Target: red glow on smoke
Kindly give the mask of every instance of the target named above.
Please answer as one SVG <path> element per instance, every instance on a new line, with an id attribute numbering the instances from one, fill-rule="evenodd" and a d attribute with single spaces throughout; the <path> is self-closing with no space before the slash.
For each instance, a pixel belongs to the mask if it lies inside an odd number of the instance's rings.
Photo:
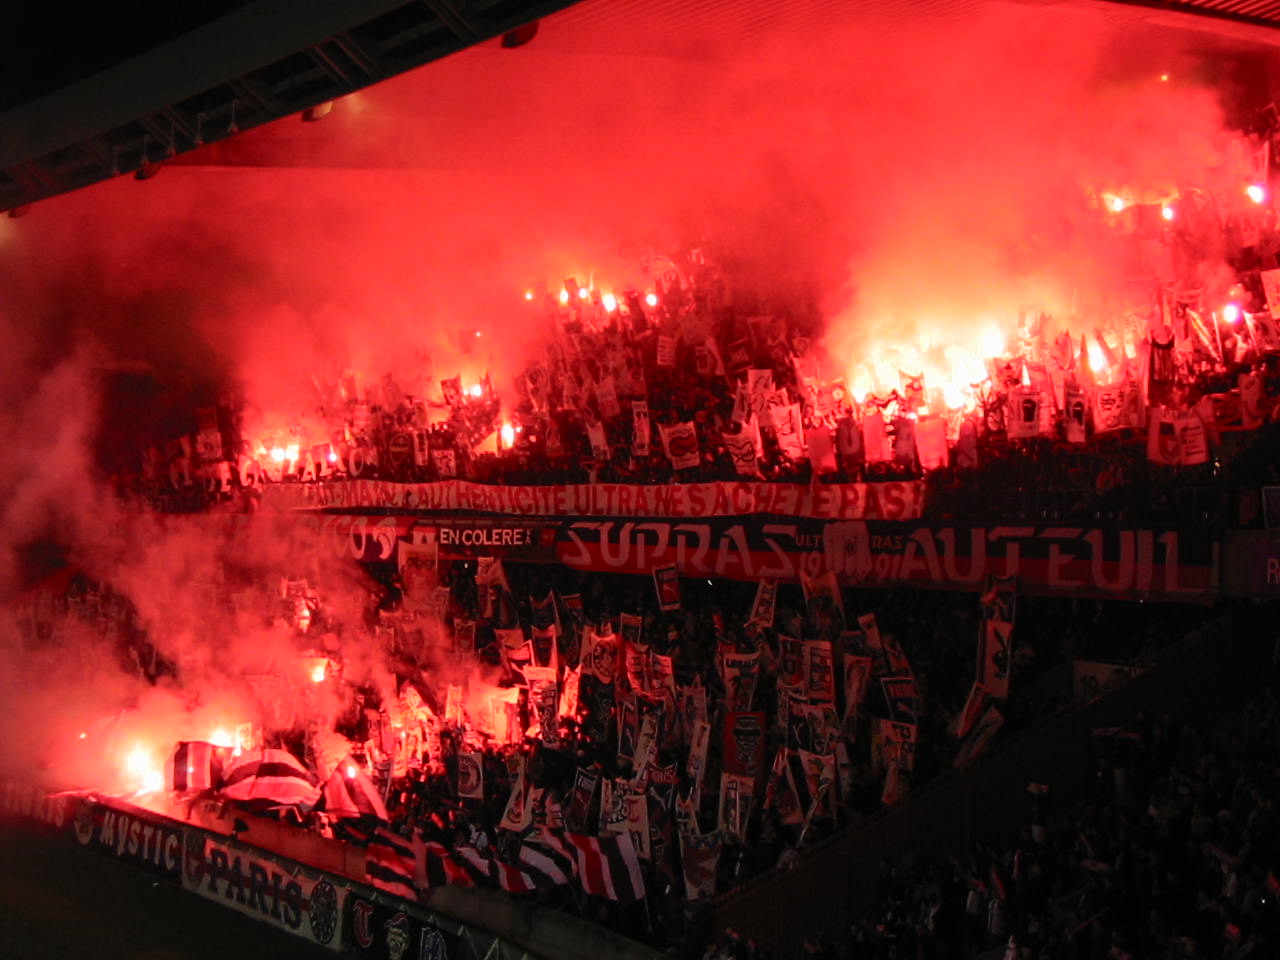
<path id="1" fill-rule="evenodd" d="M 559 17 L 580 39 L 556 41 L 553 29 L 513 59 L 477 48 L 359 94 L 361 109 L 336 111 L 321 124 L 268 126 L 177 164 L 143 185 L 126 178 L 50 201 L 7 225 L 0 257 L 8 345 L 0 385 L 9 461 L 1 471 L 9 544 L 29 542 L 51 515 L 96 576 L 117 575 L 161 657 L 173 663 L 186 688 L 162 697 L 103 655 L 70 680 L 11 641 L 13 686 L 0 689 L 15 726 L 39 730 L 58 717 L 56 755 L 110 743 L 105 762 L 58 770 L 69 781 L 144 790 L 175 738 L 205 739 L 240 752 L 254 724 L 279 731 L 315 713 L 331 720 L 344 673 L 320 664 L 300 668 L 293 629 L 312 620 L 273 591 L 306 558 L 325 557 L 325 585 L 350 614 L 364 586 L 351 562 L 272 530 L 225 541 L 172 524 L 125 522 L 103 500 L 93 466 L 99 368 L 145 371 L 166 396 L 243 399 L 247 448 L 228 453 L 296 480 L 322 443 L 331 466 L 349 457 L 349 442 L 322 411 L 381 392 L 385 375 L 422 402 L 425 420 L 441 422 L 442 383 L 458 377 L 472 400 L 500 400 L 498 445 L 514 446 L 513 383 L 553 340 L 558 322 L 616 322 L 593 314 L 592 290 L 643 291 L 643 305 L 676 316 L 683 295 L 662 276 L 671 236 L 705 233 L 753 304 L 812 304 L 823 380 L 844 379 L 857 402 L 898 389 L 902 373 L 921 374 L 930 394 L 915 412 L 972 409 L 994 359 L 1015 354 L 1023 315 L 1044 311 L 1051 329 L 1088 337 L 1086 363 L 1095 375 L 1118 373 L 1092 333 L 1103 327 L 1118 365 L 1134 358 L 1143 331 L 1131 334 L 1130 222 L 1144 215 L 1193 223 L 1194 202 L 1177 191 L 1193 183 L 1245 207 L 1240 170 L 1214 94 L 1159 73 L 1166 50 L 1134 56 L 1133 77 L 1098 77 L 1118 41 L 1084 16 L 1064 31 L 1009 14 L 942 26 L 923 19 L 838 23 L 827 30 L 763 31 L 748 44 L 737 37 L 596 33 L 571 10 Z M 341 665 L 365 683 L 387 685 L 386 651 L 370 638 Z M 476 716 L 501 695 L 478 671 L 454 667 L 444 684 L 463 682 Z M 258 591 L 218 577 L 219 552 L 245 559 Z M 631 314 L 633 298 L 601 294 L 604 314 Z M 47 704 L 29 679 L 57 676 L 59 698 Z M 151 433 L 163 436 L 164 412 L 139 404 Z M 513 309 L 513 290 L 539 307 Z M 73 637 L 74 650 L 98 651 L 92 641 Z"/>

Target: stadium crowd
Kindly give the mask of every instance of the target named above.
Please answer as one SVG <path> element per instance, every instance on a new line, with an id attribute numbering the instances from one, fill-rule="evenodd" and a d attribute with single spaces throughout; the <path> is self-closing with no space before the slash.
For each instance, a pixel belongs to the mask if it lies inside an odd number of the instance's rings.
<path id="1" fill-rule="evenodd" d="M 939 859 L 917 852 L 900 864 L 883 864 L 878 905 L 871 915 L 853 922 L 846 943 L 838 948 L 815 936 L 804 940 L 805 957 L 889 960 L 907 957 L 1047 960 L 1227 958 L 1237 960 L 1274 956 L 1280 942 L 1277 820 L 1274 799 L 1278 767 L 1275 745 L 1280 728 L 1272 671 L 1264 690 L 1205 726 L 1162 718 L 1141 718 L 1133 726 L 1095 730 L 1093 790 L 1082 802 L 1058 810 L 1049 787 L 1028 783 L 1027 819 L 1015 837 L 974 846 L 967 856 Z M 726 931 L 707 952 L 709 958 L 747 960 L 763 953 L 733 931 Z"/>
<path id="2" fill-rule="evenodd" d="M 644 903 L 614 902 L 569 885 L 550 885 L 523 894 L 543 904 L 575 911 L 658 946 L 696 952 L 707 899 L 799 856 L 807 846 L 862 823 L 879 809 L 973 758 L 955 727 L 972 688 L 983 614 L 979 600 L 969 594 L 903 590 L 845 592 L 834 611 L 793 585 L 780 585 L 772 622 L 754 627 L 742 621 L 758 585 L 728 581 L 681 580 L 679 609 L 664 610 L 651 578 L 585 573 L 547 565 L 506 564 L 500 591 L 486 591 L 476 562 L 455 561 L 440 568 L 449 592 L 444 649 L 423 640 L 420 621 L 398 609 L 396 573 L 387 568 L 364 625 L 390 653 L 399 695 L 394 701 L 372 684 L 344 684 L 349 704 L 337 729 L 384 802 L 390 832 L 453 851 L 518 864 L 520 847 L 540 830 L 565 828 L 590 835 L 607 831 L 603 784 L 636 785 L 635 734 L 619 704 L 631 696 L 661 718 L 645 784 L 649 858 L 643 862 Z M 1071 660 L 1090 657 L 1130 663 L 1148 662 L 1204 612 L 1071 598 L 1018 597 L 1008 695 L 998 702 L 1003 737 L 1071 705 Z M 883 723 L 895 717 L 895 705 L 877 690 L 839 716 L 833 730 L 807 729 L 795 723 L 797 697 L 789 701 L 785 641 L 832 641 L 846 656 L 870 653 L 858 615 L 873 611 L 885 645 L 902 651 L 914 682 L 914 762 L 888 796 Z M 548 615 L 560 619 L 562 631 L 555 644 L 565 686 L 578 667 L 579 708 L 559 711 L 557 735 L 545 737 L 520 664 L 504 648 L 504 632 L 517 627 L 527 637 Z M 735 742 L 725 729 L 735 716 L 733 684 L 725 675 L 725 653 L 753 656 L 757 671 L 745 712 L 761 713 L 763 738 L 748 812 L 741 822 L 725 809 L 719 785 Z M 616 676 L 603 707 L 589 701 L 581 670 L 586 632 L 624 634 L 624 615 L 636 618 L 630 645 L 670 659 L 675 701 L 660 703 L 627 666 L 627 644 L 613 652 Z M 499 737 L 467 710 L 451 715 L 444 658 L 463 665 L 485 684 L 514 694 L 515 734 Z M 337 620 L 323 601 L 309 608 L 305 627 L 294 621 L 300 653 L 325 635 L 342 637 L 328 653 L 335 682 L 343 676 L 342 649 L 372 638 Z M 799 751 L 846 754 L 848 766 L 816 801 L 801 772 L 774 765 Z M 311 827 L 359 842 L 372 821 L 321 804 L 302 816 Z M 689 766 L 692 747 L 682 709 L 695 689 L 703 688 L 710 735 L 701 768 Z M 678 836 L 683 831 L 711 839 L 711 876 L 694 877 Z M 307 729 L 277 731 L 270 739 L 325 775 Z M 121 603 L 80 582 L 69 591 L 77 613 L 92 618 Z M 521 784 L 542 795 L 525 822 L 511 824 L 511 795 Z M 162 673 L 173 669 L 126 641 L 122 655 L 130 666 Z M 407 736 L 413 709 L 430 716 L 418 737 Z M 574 807 L 583 775 L 593 784 L 585 807 Z M 468 778 L 459 768 L 464 759 L 481 767 L 478 778 Z M 825 735 L 842 745 L 815 746 L 814 739 Z M 297 610 L 282 603 L 284 622 Z M 846 707 L 842 690 L 830 705 Z M 538 601 L 553 598 L 554 614 Z M 466 882 L 495 882 L 473 874 Z"/>
<path id="3" fill-rule="evenodd" d="M 454 478 L 489 484 L 662 483 L 741 479 L 825 484 L 926 477 L 933 512 L 1010 513 L 1055 520 L 1186 515 L 1254 524 L 1260 519 L 1255 487 L 1275 477 L 1243 454 L 1273 420 L 1280 394 L 1280 323 L 1273 319 L 1279 231 L 1266 207 L 1197 191 L 1168 221 L 1148 204 L 1116 210 L 1097 198 L 1098 214 L 1121 239 L 1133 286 L 1152 293 L 1110 316 L 1054 318 L 1027 307 L 998 346 L 961 344 L 972 362 L 948 372 L 933 354 L 902 343 L 893 355 L 840 358 L 825 354 L 823 321 L 805 298 L 748 294 L 700 247 L 645 262 L 651 289 L 610 294 L 572 278 L 521 305 L 529 328 L 545 331 L 545 347 L 502 383 L 423 374 L 315 377 L 311 399 L 300 409 L 253 413 L 228 404 L 195 411 L 189 434 L 160 441 L 121 483 L 171 510 L 200 509 L 211 499 L 235 499 L 266 483 L 302 483 L 356 477 L 418 483 Z"/>
<path id="4" fill-rule="evenodd" d="M 689 957 L 703 951 L 698 917 L 712 897 L 777 866 L 979 756 L 998 735 L 1030 727 L 1070 703 L 1073 658 L 1142 664 L 1209 611 L 1056 597 L 893 590 L 776 584 L 704 580 L 632 577 L 486 559 L 441 561 L 433 612 L 407 609 L 399 567 L 367 565 L 377 586 L 360 623 L 344 623 L 309 589 L 283 589 L 271 621 L 296 632 L 299 654 L 320 647 L 348 701 L 336 729 L 386 812 L 306 810 L 307 826 L 369 844 L 373 829 L 479 863 L 521 864 L 521 849 L 556 831 L 623 836 L 642 861 L 645 896 L 604 898 L 567 884 L 526 893 Z M 255 509 L 264 486 L 367 478 L 407 483 L 459 479 L 491 484 L 664 484 L 727 479 L 822 484 L 924 479 L 925 516 L 1096 523 L 1169 521 L 1260 526 L 1259 487 L 1280 478 L 1271 453 L 1280 398 L 1280 327 L 1272 316 L 1278 235 L 1269 216 L 1189 202 L 1175 221 L 1098 207 L 1133 244 L 1135 270 L 1157 295 L 1126 315 L 1061 325 L 1030 309 L 957 404 L 915 367 L 856 386 L 825 374 L 816 312 L 741 296 L 697 250 L 652 270 L 653 289 L 613 296 L 573 281 L 526 306 L 551 341 L 501 395 L 489 378 L 319 383 L 310 409 L 279 414 L 310 429 L 260 430 L 230 405 L 201 410 L 189 434 L 152 448 L 122 485 L 171 511 L 199 510 L 218 500 Z M 1264 957 L 1274 945 L 1274 741 L 1280 714 L 1260 700 L 1208 737 L 1163 722 L 1110 735 L 1097 792 L 1083 811 L 1054 810 L 1052 795 L 1037 787 L 1025 835 L 962 860 L 887 868 L 879 916 L 850 931 L 848 957 L 960 957 L 1003 947 L 1011 958 Z M 134 628 L 118 631 L 122 660 L 153 680 L 179 672 Z M 344 676 L 344 652 L 384 651 L 395 685 Z M 325 777 L 313 731 L 301 727 L 267 735 Z M 1003 627 L 999 690 L 983 684 L 992 620 Z M 730 934 L 708 956 L 749 960 L 759 951 Z M 1136 253 L 1155 244 L 1181 266 L 1167 276 Z M 1211 227 L 1227 239 L 1207 249 L 1195 245 Z M 808 942 L 810 955 L 834 956 L 824 943 Z"/>

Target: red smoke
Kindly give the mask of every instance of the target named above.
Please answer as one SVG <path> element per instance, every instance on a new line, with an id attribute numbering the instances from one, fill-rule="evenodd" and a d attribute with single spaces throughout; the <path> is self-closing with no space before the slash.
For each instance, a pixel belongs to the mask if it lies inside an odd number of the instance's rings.
<path id="1" fill-rule="evenodd" d="M 543 313 L 527 308 L 524 291 L 572 277 L 607 291 L 644 286 L 643 256 L 703 244 L 738 288 L 824 321 L 828 377 L 876 378 L 875 362 L 933 364 L 956 345 L 981 356 L 983 334 L 1011 332 L 1024 306 L 1047 311 L 1064 325 L 1124 313 L 1133 293 L 1127 258 L 1097 201 L 1104 192 L 1157 203 L 1192 185 L 1221 189 L 1240 177 L 1217 90 L 1195 82 L 1199 49 L 1224 45 L 1143 24 L 1131 13 L 976 5 L 959 20 L 880 18 L 797 4 L 793 22 L 750 31 L 729 12 L 679 31 L 662 28 L 666 8 L 610 16 L 607 3 L 590 3 L 547 20 L 533 44 L 511 51 L 490 43 L 345 99 L 320 123 L 281 122 L 174 163 L 145 183 L 123 178 L 37 205 L 26 219 L 0 222 L 5 348 L 0 386 L 6 443 L 1 469 L 9 582 L 17 582 L 15 553 L 41 538 L 59 541 L 88 573 L 128 592 L 157 647 L 181 666 L 186 686 L 155 692 L 116 672 L 98 643 L 69 634 L 52 655 L 25 652 L 9 630 L 7 710 L 26 754 L 75 736 L 78 725 L 117 709 L 153 712 L 147 728 L 207 737 L 208 711 L 244 715 L 244 677 L 277 671 L 293 649 L 278 630 L 231 616 L 212 624 L 193 594 L 229 561 L 246 565 L 266 591 L 298 570 L 360 603 L 356 572 L 292 549 L 276 530 L 175 527 L 114 509 L 98 467 L 103 385 L 113 375 L 154 390 L 129 418 L 107 403 L 112 444 L 126 444 L 138 418 L 141 448 L 191 430 L 182 420 L 196 404 L 241 400 L 253 430 L 310 429 L 321 391 L 348 372 L 366 384 L 390 372 L 405 389 L 438 395 L 438 380 L 462 373 L 464 386 L 490 371 L 498 390 L 549 342 Z M 358 669 L 388 684 L 387 665 L 372 651 Z M 25 682 L 35 671 L 46 681 L 38 697 Z M 301 675 L 288 689 L 299 699 L 310 678 Z"/>

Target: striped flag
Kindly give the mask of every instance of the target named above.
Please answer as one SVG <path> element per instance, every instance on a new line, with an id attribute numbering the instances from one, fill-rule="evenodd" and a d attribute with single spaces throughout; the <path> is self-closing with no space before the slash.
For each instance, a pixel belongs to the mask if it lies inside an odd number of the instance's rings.
<path id="1" fill-rule="evenodd" d="M 324 785 L 323 792 L 324 809 L 333 818 L 355 818 L 370 816 L 384 822 L 389 820 L 388 812 L 376 787 L 355 761 L 348 757 L 336 767 Z"/>
<path id="2" fill-rule="evenodd" d="M 472 872 L 455 858 L 449 848 L 436 841 L 424 842 L 419 841 L 415 844 L 417 855 L 415 880 L 418 886 L 424 889 L 451 885 L 458 886 L 476 886 L 476 879 Z"/>
<path id="3" fill-rule="evenodd" d="M 584 892 L 616 901 L 631 901 L 645 898 L 644 882 L 638 855 L 629 833 L 608 834 L 594 837 L 551 831 L 559 834 L 559 838 L 573 855 L 576 875 Z"/>
<path id="4" fill-rule="evenodd" d="M 366 879 L 376 888 L 410 899 L 417 900 L 417 893 L 414 884 L 416 873 L 416 859 L 413 848 L 407 840 L 396 835 L 384 827 L 378 827 L 376 838 L 370 842 L 366 862 Z"/>
<path id="5" fill-rule="evenodd" d="M 571 862 L 558 860 L 552 854 L 542 851 L 530 844 L 521 844 L 517 857 L 517 863 L 520 869 L 531 881 L 536 889 L 543 890 L 551 889 L 568 883 L 574 870 Z"/>
<path id="6" fill-rule="evenodd" d="M 259 751 L 247 752 L 233 762 L 225 772 L 220 794 L 228 799 L 269 804 L 295 804 L 305 806 L 315 805 L 322 791 L 314 775 L 298 760 L 285 750 L 265 748 Z"/>
<path id="7" fill-rule="evenodd" d="M 470 882 L 464 885 L 490 886 L 503 881 L 513 882 L 511 877 L 507 875 L 500 877 L 495 869 L 496 860 L 471 844 L 456 846 L 450 850 L 454 860 L 467 874 Z"/>
<path id="8" fill-rule="evenodd" d="M 221 772 L 221 763 L 215 746 L 211 743 L 200 741 L 180 741 L 166 763 L 166 789 L 179 792 L 211 789 L 217 785 Z"/>
<path id="9" fill-rule="evenodd" d="M 419 859 L 414 841 L 399 835 L 383 824 L 370 827 L 354 822 L 339 821 L 334 828 L 335 837 L 366 848 L 365 879 L 374 887 L 411 900 L 417 900 L 416 883 Z"/>
<path id="10" fill-rule="evenodd" d="M 491 873 L 500 888 L 509 893 L 530 893 L 538 889 L 532 877 L 515 865 L 494 858 L 490 860 Z"/>

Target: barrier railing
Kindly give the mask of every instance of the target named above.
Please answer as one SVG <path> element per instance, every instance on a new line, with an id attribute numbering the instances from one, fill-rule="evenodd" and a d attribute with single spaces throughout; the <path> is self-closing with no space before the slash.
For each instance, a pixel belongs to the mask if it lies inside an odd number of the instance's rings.
<path id="1" fill-rule="evenodd" d="M 54 794 L 24 781 L 0 780 L 0 815 L 38 824 L 103 855 L 110 856 L 182 886 L 185 890 L 339 953 L 385 960 L 597 960 L 601 955 L 629 960 L 655 960 L 661 954 L 585 920 L 515 900 L 497 891 L 445 887 L 424 891 L 418 903 L 371 887 L 352 876 L 363 871 L 365 851 L 351 844 L 321 837 L 288 825 L 209 807 L 192 809 L 190 819 L 174 818 L 113 798 L 81 793 Z"/>

